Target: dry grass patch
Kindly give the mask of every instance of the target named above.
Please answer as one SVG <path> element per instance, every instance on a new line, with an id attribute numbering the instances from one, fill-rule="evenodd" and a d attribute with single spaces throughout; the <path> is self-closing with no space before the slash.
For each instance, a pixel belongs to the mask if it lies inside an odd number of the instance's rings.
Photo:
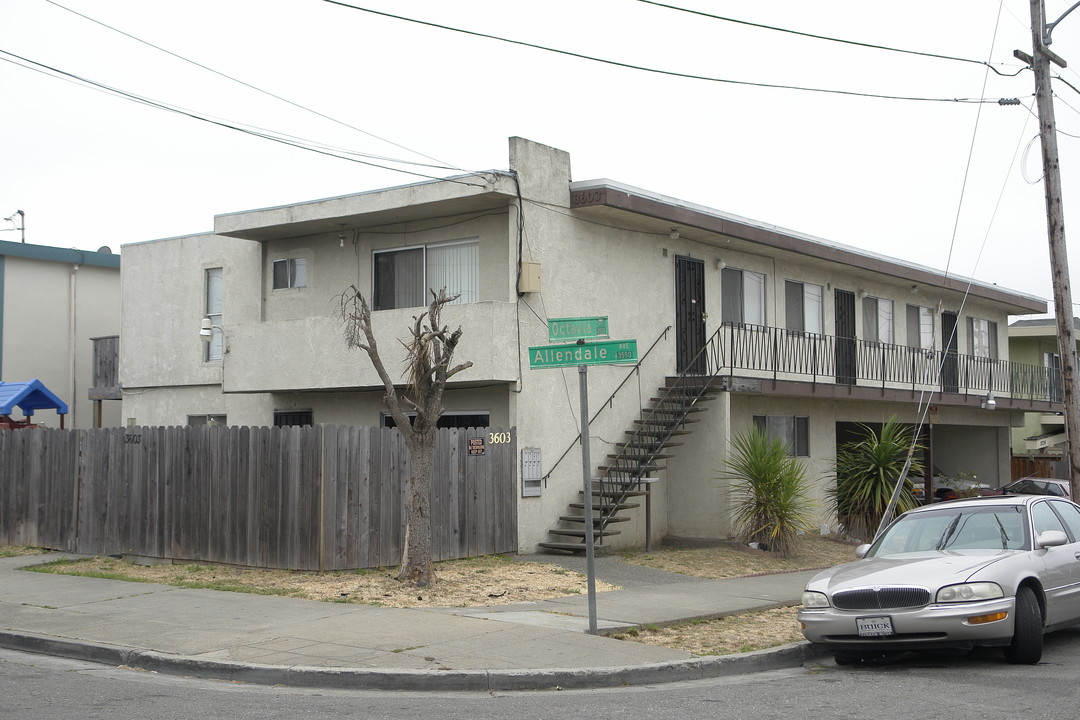
<path id="1" fill-rule="evenodd" d="M 713 579 L 718 579 L 823 568 L 855 560 L 855 544 L 834 538 L 808 534 L 797 537 L 795 554 L 789 558 L 774 557 L 767 553 L 755 552 L 729 544 L 706 547 L 673 547 L 663 548 L 647 553 L 635 551 L 626 551 L 619 554 L 621 560 L 660 570 Z"/>
<path id="2" fill-rule="evenodd" d="M 391 607 L 447 607 L 496 605 L 547 599 L 588 592 L 586 576 L 551 564 L 517 562 L 499 555 L 436 563 L 437 583 L 432 587 L 417 589 L 396 581 L 397 568 L 386 568 L 324 573 L 239 568 L 208 564 L 162 565 L 145 566 L 112 558 L 98 558 L 50 563 L 37 567 L 42 571 L 198 588 L 280 595 L 323 601 L 358 603 Z M 615 590 L 617 586 L 597 581 L 597 592 Z"/>
<path id="3" fill-rule="evenodd" d="M 9 545 L 0 545 L 0 558 L 22 556 L 37 555 L 49 552 L 48 550 L 41 548 L 25 546 Z"/>
<path id="4" fill-rule="evenodd" d="M 791 607 L 786 607 L 743 613 L 713 620 L 699 621 L 663 627 L 648 627 L 613 636 L 646 644 L 684 650 L 695 655 L 720 655 L 740 653 L 788 644 L 804 640 L 795 616 L 798 609 Z"/>

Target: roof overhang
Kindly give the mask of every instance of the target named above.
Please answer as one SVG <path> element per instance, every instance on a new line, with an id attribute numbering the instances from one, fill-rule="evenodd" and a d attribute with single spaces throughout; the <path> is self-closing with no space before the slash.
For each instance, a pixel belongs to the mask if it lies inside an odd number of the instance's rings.
<path id="1" fill-rule="evenodd" d="M 1009 314 L 1045 313 L 1048 307 L 1045 300 L 929 268 L 827 241 L 815 237 L 711 209 L 604 179 L 571 183 L 571 208 L 595 218 L 626 222 L 626 213 L 637 215 L 636 221 L 647 230 L 666 235 L 675 227 L 685 237 L 708 244 L 744 250 L 742 243 L 789 252 L 825 262 L 836 263 L 891 276 L 906 282 L 947 289 L 1004 304 Z M 731 241 L 737 241 L 741 244 L 734 247 Z"/>
<path id="2" fill-rule="evenodd" d="M 214 234 L 263 242 L 280 239 L 306 237 L 361 228 L 368 229 L 451 215 L 465 215 L 506 208 L 509 201 L 518 197 L 513 178 L 507 174 L 493 171 L 384 189 L 269 208 L 232 213 L 215 216 Z"/>

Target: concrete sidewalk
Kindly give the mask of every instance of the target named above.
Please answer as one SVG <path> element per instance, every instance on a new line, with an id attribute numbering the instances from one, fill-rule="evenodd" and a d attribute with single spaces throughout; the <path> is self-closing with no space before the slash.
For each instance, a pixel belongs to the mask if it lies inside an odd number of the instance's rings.
<path id="1" fill-rule="evenodd" d="M 682 651 L 589 635 L 587 596 L 574 596 L 539 602 L 480 608 L 402 609 L 333 603 L 19 571 L 21 567 L 43 562 L 42 555 L 0 559 L 0 646 L 155 671 L 258 683 L 308 686 L 422 690 L 503 690 L 615 686 L 684 680 L 801 665 L 805 659 L 820 655 L 806 642 L 754 653 L 701 658 Z M 812 571 L 715 581 L 698 579 L 632 566 L 612 558 L 597 558 L 597 578 L 624 586 L 623 590 L 597 594 L 598 625 L 602 633 L 630 627 L 712 617 L 748 610 L 797 603 Z M 579 560 L 544 555 L 534 559 L 573 565 Z"/>

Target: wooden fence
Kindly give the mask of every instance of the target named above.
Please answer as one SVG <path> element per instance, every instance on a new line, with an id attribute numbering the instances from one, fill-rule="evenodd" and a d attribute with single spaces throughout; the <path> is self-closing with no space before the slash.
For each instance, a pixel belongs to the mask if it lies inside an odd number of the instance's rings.
<path id="1" fill-rule="evenodd" d="M 0 430 L 0 543 L 39 546 L 86 554 L 121 555 L 301 570 L 328 570 L 397 565 L 401 558 L 409 472 L 408 451 L 397 429 L 346 426 L 264 427 L 187 426 L 114 428 L 95 430 Z M 515 428 L 439 429 L 435 451 L 431 509 L 433 557 L 438 560 L 517 551 Z"/>

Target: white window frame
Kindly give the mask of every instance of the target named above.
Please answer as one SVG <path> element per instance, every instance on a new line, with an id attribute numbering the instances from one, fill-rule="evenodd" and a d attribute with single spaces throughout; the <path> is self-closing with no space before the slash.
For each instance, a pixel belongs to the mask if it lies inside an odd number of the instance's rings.
<path id="1" fill-rule="evenodd" d="M 894 301 L 878 297 L 868 296 L 863 299 L 864 338 L 868 341 L 889 344 L 894 343 L 894 330 L 895 326 L 894 309 Z"/>
<path id="2" fill-rule="evenodd" d="M 760 415 L 752 415 L 753 426 L 765 432 L 767 439 L 778 439 L 783 442 L 787 450 L 787 455 L 795 457 L 810 457 L 810 439 L 809 416 L 796 416 Z"/>
<path id="3" fill-rule="evenodd" d="M 204 355 L 204 361 L 220 361 L 223 356 L 223 337 L 221 328 L 223 313 L 223 267 L 214 267 L 204 269 L 204 317 L 209 318 L 211 326 L 211 339 L 205 344 Z"/>
<path id="4" fill-rule="evenodd" d="M 303 256 L 283 258 L 272 261 L 271 266 L 271 284 L 272 290 L 284 290 L 308 287 L 308 265 L 307 258 Z M 284 284 L 278 285 L 278 270 L 279 266 L 284 268 Z"/>
<path id="5" fill-rule="evenodd" d="M 767 279 L 765 274 L 736 268 L 724 268 L 721 273 L 721 297 L 723 303 L 725 278 L 730 282 L 739 282 L 737 307 L 728 307 L 729 303 L 724 303 L 722 310 L 722 324 L 728 324 L 763 326 L 766 324 L 766 283 Z"/>
<path id="6" fill-rule="evenodd" d="M 793 331 L 817 334 L 823 334 L 824 290 L 823 286 L 790 279 L 785 281 L 785 313 L 786 329 Z"/>
<path id="7" fill-rule="evenodd" d="M 908 345 L 914 348 L 925 350 L 934 350 L 934 330 L 935 314 L 933 308 L 908 303 L 906 316 L 908 325 L 907 330 Z M 915 319 L 914 328 L 911 320 Z"/>
<path id="8" fill-rule="evenodd" d="M 372 290 L 372 310 L 385 310 L 426 306 L 431 299 L 430 290 L 439 291 L 444 285 L 448 296 L 460 295 L 452 304 L 476 303 L 480 301 L 480 266 L 479 237 L 475 237 L 451 241 L 379 250 L 374 250 L 372 256 L 371 286 Z M 379 290 L 378 257 L 388 255 L 420 251 L 420 264 L 423 275 L 418 282 L 418 289 L 406 289 L 409 294 L 417 293 L 418 297 L 386 302 Z M 438 267 L 432 265 L 437 262 L 441 251 L 453 248 L 472 248 L 471 253 L 475 261 L 464 267 L 462 273 L 466 277 L 456 286 L 445 277 L 439 277 Z"/>
<path id="9" fill-rule="evenodd" d="M 970 354 L 975 357 L 994 359 L 998 359 L 997 323 L 992 321 L 973 317 L 968 317 L 967 321 L 969 338 L 968 347 Z"/>

